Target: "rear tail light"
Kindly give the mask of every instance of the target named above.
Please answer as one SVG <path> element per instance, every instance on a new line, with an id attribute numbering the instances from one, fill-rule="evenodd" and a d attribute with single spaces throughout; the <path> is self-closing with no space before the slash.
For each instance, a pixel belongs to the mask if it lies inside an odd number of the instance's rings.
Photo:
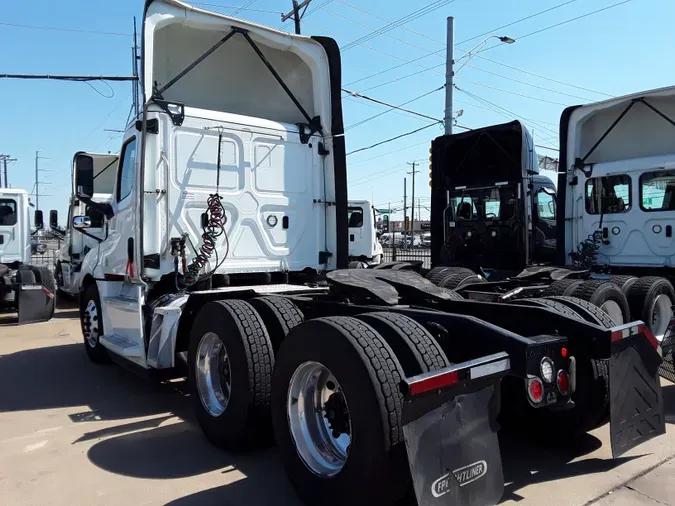
<path id="1" fill-rule="evenodd" d="M 528 380 L 528 395 L 531 401 L 536 404 L 540 403 L 542 401 L 544 392 L 544 387 L 542 382 L 538 377 L 533 377 Z"/>
<path id="2" fill-rule="evenodd" d="M 559 370 L 557 377 L 557 383 L 558 389 L 562 395 L 568 395 L 570 388 L 570 379 L 568 373 L 563 370 Z"/>

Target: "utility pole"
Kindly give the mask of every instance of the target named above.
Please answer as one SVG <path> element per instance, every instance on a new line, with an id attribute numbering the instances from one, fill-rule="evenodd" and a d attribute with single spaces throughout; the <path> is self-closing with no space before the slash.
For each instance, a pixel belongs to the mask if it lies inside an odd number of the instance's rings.
<path id="1" fill-rule="evenodd" d="M 454 62 L 454 17 L 451 16 L 447 18 L 446 62 L 445 100 L 445 112 L 444 116 L 445 132 L 446 135 L 452 135 L 453 119 L 453 94 Z"/>
<path id="2" fill-rule="evenodd" d="M 300 23 L 302 16 L 303 16 L 312 0 L 304 0 L 300 3 L 296 0 L 292 0 L 293 10 L 286 14 L 282 14 L 281 18 L 282 22 L 285 22 L 292 17 L 293 17 L 295 25 L 295 34 L 301 34 Z M 304 8 L 302 15 L 299 11 Z"/>
<path id="3" fill-rule="evenodd" d="M 416 170 L 417 162 L 413 161 L 407 163 L 412 167 L 412 171 L 407 173 L 412 175 L 412 198 L 411 203 L 412 201 L 411 212 L 411 231 L 414 238 L 414 233 L 415 201 L 415 174 L 420 170 Z"/>
<path id="4" fill-rule="evenodd" d="M 0 159 L 3 163 L 4 173 L 4 182 L 5 188 L 9 188 L 8 181 L 7 168 L 7 164 L 10 162 L 14 162 L 18 160 L 15 158 L 11 158 L 11 155 L 1 155 L 0 153 Z M 0 189 L 2 186 L 2 177 L 0 177 Z"/>
<path id="5" fill-rule="evenodd" d="M 135 118 L 137 118 L 139 113 L 139 96 L 138 65 L 139 56 L 138 55 L 137 30 L 136 21 L 136 17 L 134 17 L 133 47 L 132 50 L 132 74 L 137 80 L 132 82 L 133 106 L 134 110 Z"/>
<path id="6" fill-rule="evenodd" d="M 39 151 L 36 151 L 35 160 L 35 187 L 36 205 L 35 209 L 39 211 L 39 196 L 51 196 L 44 194 L 40 194 L 39 186 L 41 182 L 39 178 L 39 172 L 48 172 L 48 170 L 39 168 L 39 160 L 48 158 L 39 156 Z M 49 183 L 43 182 L 41 184 L 47 184 Z"/>
<path id="7" fill-rule="evenodd" d="M 404 248 L 407 247 L 407 228 L 406 224 L 407 218 L 407 178 L 404 178 L 404 205 L 403 226 L 403 230 L 405 233 L 403 234 L 404 240 Z"/>

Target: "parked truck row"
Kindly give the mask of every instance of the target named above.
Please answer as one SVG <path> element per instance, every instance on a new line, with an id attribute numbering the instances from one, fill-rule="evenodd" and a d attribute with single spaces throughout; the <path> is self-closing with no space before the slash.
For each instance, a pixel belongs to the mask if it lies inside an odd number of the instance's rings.
<path id="1" fill-rule="evenodd" d="M 496 504 L 504 488 L 497 432 L 500 424 L 527 427 L 531 436 L 569 440 L 609 422 L 614 457 L 666 431 L 658 372 L 662 353 L 648 322 L 626 317 L 620 322 L 606 319 L 603 309 L 575 298 L 554 304 L 504 303 L 504 298 L 473 294 L 513 294 L 498 282 L 484 282 L 485 270 L 470 272 L 472 283 L 431 282 L 409 264 L 380 264 L 373 268 L 347 269 L 351 260 L 364 260 L 349 247 L 360 227 L 370 255 L 378 257 L 372 203 L 349 204 L 342 114 L 340 52 L 333 39 L 293 35 L 187 5 L 177 0 L 147 0 L 144 11 L 141 68 L 142 113 L 126 127 L 119 156 L 78 153 L 74 160 L 73 196 L 69 208 L 67 249 L 59 259 L 60 288 L 78 295 L 84 348 L 95 363 L 115 362 L 159 380 L 186 374 L 195 416 L 205 436 L 220 449 L 239 450 L 276 441 L 287 475 L 305 504 L 393 504 L 412 491 L 420 504 Z M 487 240 L 504 235 L 510 258 L 525 256 L 522 268 L 529 266 L 530 245 L 523 205 L 531 174 L 521 166 L 534 153 L 523 147 L 524 130 L 509 130 L 512 167 L 491 160 L 489 177 L 457 185 L 455 135 L 433 142 L 432 251 L 436 277 L 440 268 L 469 267 L 488 250 L 455 251 L 454 233 L 475 234 L 451 214 L 459 207 Z M 496 229 L 470 217 L 497 206 L 468 205 L 467 189 L 490 187 L 517 211 Z M 480 260 L 479 268 L 504 267 Z"/>

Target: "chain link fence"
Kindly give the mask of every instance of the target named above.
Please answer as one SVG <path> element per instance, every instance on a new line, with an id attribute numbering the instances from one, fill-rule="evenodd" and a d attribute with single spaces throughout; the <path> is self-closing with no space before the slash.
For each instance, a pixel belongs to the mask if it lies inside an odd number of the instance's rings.
<path id="1" fill-rule="evenodd" d="M 48 268 L 53 273 L 57 258 L 58 258 L 58 251 L 61 247 L 62 243 L 62 239 L 49 235 L 34 238 L 31 256 L 31 265 L 39 266 Z"/>

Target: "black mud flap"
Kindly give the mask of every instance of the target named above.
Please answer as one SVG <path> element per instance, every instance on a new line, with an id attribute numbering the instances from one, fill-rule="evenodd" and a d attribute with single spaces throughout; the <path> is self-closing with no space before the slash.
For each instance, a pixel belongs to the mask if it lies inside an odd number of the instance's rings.
<path id="1" fill-rule="evenodd" d="M 500 353 L 488 357 L 451 366 L 441 370 L 407 379 L 404 386 L 406 397 L 403 412 L 405 442 L 418 506 L 446 505 L 479 506 L 498 504 L 503 492 L 504 482 L 499 445 L 497 435 L 498 426 L 496 420 L 499 409 L 499 381 L 510 369 L 508 354 Z"/>
<path id="2" fill-rule="evenodd" d="M 610 366 L 610 426 L 611 446 L 613 457 L 617 458 L 637 446 L 666 432 L 663 401 L 659 375 L 659 367 L 662 362 L 660 346 L 649 329 L 640 321 L 611 329 L 612 340 Z"/>
<path id="3" fill-rule="evenodd" d="M 19 285 L 17 288 L 17 303 L 18 325 L 48 321 L 53 317 L 55 306 L 55 294 L 42 285 Z"/>

